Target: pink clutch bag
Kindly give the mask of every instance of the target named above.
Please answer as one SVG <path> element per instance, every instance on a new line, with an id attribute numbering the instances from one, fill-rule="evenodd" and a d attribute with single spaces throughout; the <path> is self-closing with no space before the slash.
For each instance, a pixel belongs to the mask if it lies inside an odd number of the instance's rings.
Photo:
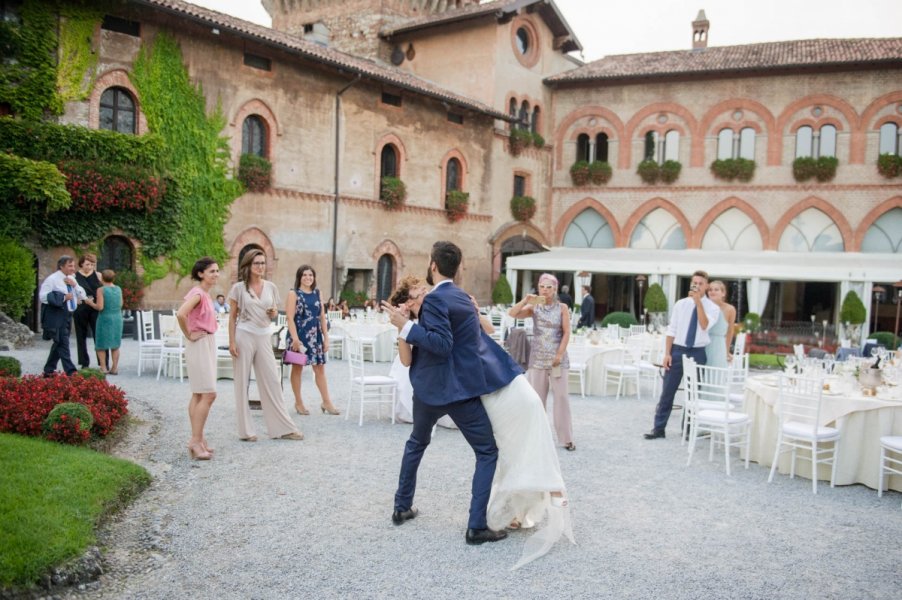
<path id="1" fill-rule="evenodd" d="M 283 361 L 288 364 L 303 365 L 307 365 L 307 358 L 306 354 L 289 350 L 285 350 L 283 354 Z"/>

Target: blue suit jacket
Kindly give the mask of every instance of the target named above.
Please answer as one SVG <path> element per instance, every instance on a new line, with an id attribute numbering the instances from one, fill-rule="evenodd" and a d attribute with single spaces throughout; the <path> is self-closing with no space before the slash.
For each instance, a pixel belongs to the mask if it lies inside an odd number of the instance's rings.
<path id="1" fill-rule="evenodd" d="M 503 350 L 482 332 L 476 310 L 467 294 L 451 282 L 439 286 L 425 296 L 418 323 L 413 325 L 406 338 L 413 347 L 410 377 L 416 398 L 427 405 L 441 406 L 470 399 L 495 391 L 508 384 L 522 371 Z"/>

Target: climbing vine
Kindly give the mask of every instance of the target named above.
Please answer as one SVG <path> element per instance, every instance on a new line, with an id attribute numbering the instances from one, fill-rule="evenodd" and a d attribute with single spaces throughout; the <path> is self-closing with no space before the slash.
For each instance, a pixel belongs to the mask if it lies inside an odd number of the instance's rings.
<path id="1" fill-rule="evenodd" d="M 109 7 L 110 2 L 93 2 L 87 6 L 68 4 L 61 5 L 60 14 L 58 50 L 59 62 L 57 70 L 56 87 L 62 103 L 83 100 L 88 96 L 96 77 L 96 67 L 98 63 L 98 53 L 93 50 L 92 45 L 95 30 Z"/>
<path id="2" fill-rule="evenodd" d="M 134 65 L 132 80 L 139 93 L 149 129 L 162 137 L 166 151 L 162 159 L 163 168 L 174 180 L 179 192 L 178 225 L 171 231 L 174 247 L 168 255 L 177 273 L 186 274 L 199 256 L 209 255 L 223 262 L 228 255 L 223 238 L 223 229 L 228 218 L 230 205 L 243 191 L 240 182 L 229 178 L 228 140 L 220 134 L 226 122 L 219 106 L 209 117 L 206 112 L 206 100 L 201 88 L 191 83 L 178 44 L 170 35 L 159 33 L 151 46 L 144 44 Z M 149 266 L 145 257 L 144 266 Z M 156 256 L 148 252 L 145 256 Z"/>
<path id="3" fill-rule="evenodd" d="M 8 104 L 14 113 L 28 119 L 37 120 L 43 118 L 45 113 L 62 114 L 63 105 L 56 91 L 56 73 L 55 54 L 57 42 L 55 34 L 56 28 L 56 15 L 53 4 L 36 0 L 25 0 L 20 7 L 20 22 L 5 22 L 0 33 L 0 47 L 4 48 L 5 59 L 0 64 L 0 102 Z"/>

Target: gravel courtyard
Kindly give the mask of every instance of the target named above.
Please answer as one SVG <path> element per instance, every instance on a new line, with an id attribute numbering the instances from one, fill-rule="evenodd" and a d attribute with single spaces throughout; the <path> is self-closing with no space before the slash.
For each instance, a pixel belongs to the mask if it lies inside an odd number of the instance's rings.
<path id="1" fill-rule="evenodd" d="M 260 442 L 244 443 L 237 438 L 232 380 L 221 380 L 206 431 L 216 458 L 206 463 L 188 459 L 187 383 L 136 374 L 137 341 L 123 340 L 121 374 L 110 379 L 126 391 L 135 425 L 116 453 L 148 468 L 155 481 L 130 508 L 113 518 L 100 533 L 106 571 L 99 581 L 61 594 L 70 598 L 645 598 L 899 598 L 902 588 L 902 493 L 890 492 L 878 499 L 875 491 L 859 485 L 834 488 L 825 483 L 814 497 L 808 479 L 779 476 L 768 486 L 767 470 L 753 463 L 746 471 L 735 461 L 733 477 L 726 477 L 721 461 L 707 462 L 705 453 L 689 468 L 672 418 L 667 440 L 645 441 L 656 401 L 646 389 L 644 398 L 572 397 L 576 452 L 560 451 L 577 545 L 562 541 L 544 557 L 517 571 L 510 571 L 529 532 L 513 532 L 505 542 L 469 547 L 464 542 L 473 454 L 458 432 L 439 428 L 421 466 L 416 501 L 421 516 L 397 528 L 391 522 L 392 499 L 409 425 L 390 423 L 385 409 L 380 420 L 372 407 L 358 428 L 356 408 L 349 419 L 319 413 L 319 397 L 309 372 L 304 373 L 303 389 L 310 416 L 291 415 L 306 437 L 302 442 L 267 439 L 260 413 L 253 412 Z M 347 362 L 333 360 L 327 367 L 332 397 L 344 414 L 348 407 Z M 11 353 L 22 361 L 25 373 L 40 373 L 49 344 L 38 340 L 33 347 Z M 369 365 L 374 373 L 387 373 L 389 364 Z M 285 405 L 291 410 L 292 397 L 286 376 Z"/>

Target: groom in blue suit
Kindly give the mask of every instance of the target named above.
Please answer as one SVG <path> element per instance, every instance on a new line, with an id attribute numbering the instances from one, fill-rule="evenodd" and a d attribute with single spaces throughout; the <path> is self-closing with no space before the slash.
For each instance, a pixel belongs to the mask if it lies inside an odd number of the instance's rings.
<path id="1" fill-rule="evenodd" d="M 417 516 L 417 510 L 412 507 L 417 471 L 424 452 L 431 440 L 432 429 L 438 419 L 446 414 L 450 416 L 473 449 L 476 456 L 466 542 L 471 545 L 497 541 L 507 537 L 506 532 L 489 530 L 487 526 L 486 511 L 498 455 L 490 421 L 479 397 L 503 387 L 518 374 L 511 366 L 480 350 L 481 331 L 477 312 L 468 294 L 452 282 L 461 261 L 461 250 L 452 242 L 436 242 L 432 248 L 427 282 L 436 287 L 424 297 L 418 323 L 413 323 L 400 311 L 387 306 L 392 322 L 400 329 L 400 337 L 412 345 L 411 383 L 414 391 L 413 406 L 413 431 L 405 446 L 392 520 L 397 526 Z"/>

